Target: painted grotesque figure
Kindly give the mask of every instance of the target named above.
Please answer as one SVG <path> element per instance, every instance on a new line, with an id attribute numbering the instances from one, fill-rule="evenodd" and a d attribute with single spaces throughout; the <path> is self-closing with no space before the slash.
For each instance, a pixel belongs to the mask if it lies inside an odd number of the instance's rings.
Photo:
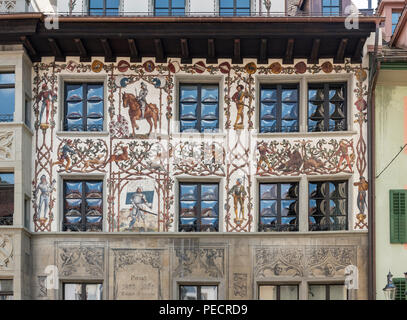
<path id="1" fill-rule="evenodd" d="M 353 149 L 353 145 L 352 147 L 353 141 L 350 142 L 352 143 L 348 143 L 344 140 L 341 140 L 339 144 L 339 148 L 336 152 L 335 155 L 340 155 L 340 158 L 338 164 L 338 168 L 339 168 L 344 160 L 346 160 L 347 165 L 350 171 L 352 171 L 351 159 L 349 158 L 353 155 L 349 155 L 348 151 L 349 147 L 352 151 Z"/>
<path id="2" fill-rule="evenodd" d="M 241 223 L 244 219 L 244 201 L 246 196 L 246 192 L 244 187 L 242 183 L 242 179 L 238 178 L 235 185 L 229 190 L 228 194 L 233 196 L 235 217 L 235 222 L 237 223 Z M 239 211 L 239 207 L 240 205 L 240 209 Z"/>
<path id="3" fill-rule="evenodd" d="M 56 182 L 54 179 L 51 184 L 48 184 L 47 179 L 45 175 L 41 175 L 40 182 L 37 187 L 35 191 L 36 195 L 40 190 L 40 194 L 38 206 L 38 219 L 41 220 L 47 220 L 48 218 L 49 203 L 50 199 L 50 194 L 54 188 L 54 186 Z"/>
<path id="4" fill-rule="evenodd" d="M 259 173 L 263 163 L 266 165 L 269 171 L 270 172 L 274 171 L 273 170 L 272 166 L 269 161 L 267 155 L 268 153 L 272 153 L 272 151 L 267 147 L 266 143 L 262 143 L 258 145 L 258 151 L 260 156 L 257 165 L 257 172 L 255 173 Z"/>
<path id="5" fill-rule="evenodd" d="M 70 169 L 71 165 L 71 155 L 75 154 L 75 150 L 73 148 L 73 144 L 72 140 L 68 139 L 61 149 L 58 153 L 58 161 L 53 163 L 53 165 L 59 165 L 63 166 L 64 164 L 66 171 Z"/>

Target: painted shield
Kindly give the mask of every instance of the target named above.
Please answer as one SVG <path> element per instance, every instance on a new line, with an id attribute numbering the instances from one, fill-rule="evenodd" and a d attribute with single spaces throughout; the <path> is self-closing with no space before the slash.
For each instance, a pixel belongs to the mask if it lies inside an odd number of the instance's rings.
<path id="1" fill-rule="evenodd" d="M 127 86 L 129 81 L 129 78 L 125 76 L 117 76 L 115 80 L 115 83 L 118 88 L 123 88 Z"/>
<path id="2" fill-rule="evenodd" d="M 356 77 L 359 82 L 362 82 L 366 80 L 367 76 L 367 75 L 366 71 L 362 69 L 358 69 L 355 73 Z"/>
<path id="3" fill-rule="evenodd" d="M 143 64 L 143 66 L 145 71 L 148 72 L 153 72 L 155 68 L 155 65 L 153 61 L 149 60 L 147 61 Z"/>
<path id="4" fill-rule="evenodd" d="M 93 62 L 91 66 L 91 70 L 96 73 L 98 73 L 102 71 L 104 65 L 101 61 L 97 60 L 93 61 Z"/>
<path id="5" fill-rule="evenodd" d="M 272 73 L 277 74 L 281 73 L 282 69 L 282 67 L 280 63 L 276 62 L 273 63 L 269 66 L 271 67 L 269 67 Z"/>
<path id="6" fill-rule="evenodd" d="M 68 71 L 72 72 L 76 69 L 77 65 L 77 63 L 71 60 L 70 60 L 67 65 L 67 67 L 66 67 Z"/>
<path id="7" fill-rule="evenodd" d="M 129 69 L 130 65 L 130 63 L 124 60 L 120 60 L 118 64 L 118 68 L 119 72 L 125 72 Z"/>
<path id="8" fill-rule="evenodd" d="M 362 98 L 359 98 L 355 103 L 356 108 L 357 106 L 357 110 L 362 112 L 362 111 L 366 110 L 367 106 L 367 102 Z"/>
<path id="9" fill-rule="evenodd" d="M 220 64 L 219 67 L 220 72 L 224 74 L 228 74 L 229 73 L 231 69 L 231 65 L 227 62 L 224 62 Z"/>
<path id="10" fill-rule="evenodd" d="M 251 62 L 247 64 L 246 63 L 245 70 L 248 74 L 253 74 L 257 71 L 257 67 L 255 63 L 253 62 Z"/>
<path id="11" fill-rule="evenodd" d="M 327 61 L 323 63 L 321 67 L 324 72 L 327 73 L 331 73 L 333 70 L 333 66 L 331 62 Z"/>
<path id="12" fill-rule="evenodd" d="M 307 69 L 307 67 L 305 63 L 303 62 L 299 62 L 295 65 L 295 69 L 296 73 L 301 74 L 305 73 Z"/>
<path id="13" fill-rule="evenodd" d="M 164 88 L 166 84 L 166 78 L 163 76 L 159 76 L 155 78 L 154 77 L 152 81 L 153 83 L 155 88 Z"/>
<path id="14" fill-rule="evenodd" d="M 206 66 L 204 62 L 200 61 L 194 64 L 194 69 L 197 73 L 201 73 L 205 72 L 206 68 Z"/>
<path id="15" fill-rule="evenodd" d="M 168 70 L 169 69 L 171 73 L 176 73 L 180 71 L 180 66 L 178 62 L 176 61 L 172 62 L 169 62 L 168 66 Z"/>

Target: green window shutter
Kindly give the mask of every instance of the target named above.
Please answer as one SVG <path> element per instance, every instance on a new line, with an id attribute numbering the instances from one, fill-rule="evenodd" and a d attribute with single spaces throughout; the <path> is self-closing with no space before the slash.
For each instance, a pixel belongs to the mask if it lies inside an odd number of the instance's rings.
<path id="1" fill-rule="evenodd" d="M 407 208 L 406 206 L 407 194 L 407 190 L 390 190 L 390 243 L 407 243 L 407 225 L 406 212 Z"/>
<path id="2" fill-rule="evenodd" d="M 393 282 L 397 289 L 396 288 L 395 300 L 407 300 L 406 297 L 405 293 L 406 289 L 406 282 L 405 278 L 393 278 Z"/>

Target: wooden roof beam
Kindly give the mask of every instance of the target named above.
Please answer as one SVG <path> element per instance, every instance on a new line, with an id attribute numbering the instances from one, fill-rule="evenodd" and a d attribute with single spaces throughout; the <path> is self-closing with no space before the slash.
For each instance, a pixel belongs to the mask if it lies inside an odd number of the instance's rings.
<path id="1" fill-rule="evenodd" d="M 319 62 L 319 53 L 320 43 L 320 39 L 314 39 L 313 41 L 312 50 L 311 48 L 310 58 L 307 59 L 309 64 L 318 64 Z"/>
<path id="2" fill-rule="evenodd" d="M 260 64 L 266 64 L 268 63 L 267 48 L 267 39 L 261 39 L 260 41 L 259 56 L 257 60 L 257 63 Z"/>
<path id="3" fill-rule="evenodd" d="M 356 48 L 352 57 L 351 60 L 352 63 L 360 63 L 362 60 L 363 48 L 366 41 L 366 38 L 360 38 L 357 44 Z"/>
<path id="4" fill-rule="evenodd" d="M 89 56 L 87 51 L 81 39 L 78 38 L 74 38 L 74 41 L 77 48 L 79 52 L 80 58 L 80 62 L 89 62 L 91 61 L 91 57 Z"/>
<path id="5" fill-rule="evenodd" d="M 56 61 L 62 62 L 66 60 L 66 57 L 62 52 L 56 40 L 52 38 L 48 38 L 48 41 L 51 49 L 55 58 L 55 62 Z"/>
<path id="6" fill-rule="evenodd" d="M 283 64 L 293 64 L 294 61 L 293 56 L 294 48 L 294 44 L 295 40 L 292 38 L 291 38 L 287 40 L 287 44 L 285 54 L 283 60 Z"/>
<path id="7" fill-rule="evenodd" d="M 341 39 L 337 52 L 336 56 L 334 59 L 334 63 L 342 63 L 344 62 L 344 58 L 346 49 L 348 43 L 348 39 L 344 38 L 342 39 Z"/>
<path id="8" fill-rule="evenodd" d="M 132 38 L 128 39 L 128 43 L 130 52 L 130 62 L 134 63 L 135 62 L 141 62 L 141 57 L 139 53 L 139 51 L 136 45 L 135 39 L 130 39 Z"/>
<path id="9" fill-rule="evenodd" d="M 108 40 L 109 39 L 103 38 L 100 39 L 105 55 L 105 62 L 116 62 L 116 57 L 114 57 L 111 47 Z"/>
<path id="10" fill-rule="evenodd" d="M 188 44 L 188 40 L 186 39 L 182 39 L 180 40 L 181 48 L 181 63 L 186 64 L 188 64 L 192 62 L 192 58 L 190 57 L 190 53 Z"/>
<path id="11" fill-rule="evenodd" d="M 158 63 L 162 63 L 166 62 L 166 59 L 164 50 L 163 45 L 161 39 L 154 39 L 154 43 L 156 54 L 156 62 Z"/>
<path id="12" fill-rule="evenodd" d="M 207 59 L 207 63 L 218 63 L 218 60 L 216 56 L 216 50 L 215 39 L 208 39 L 208 50 Z"/>
<path id="13" fill-rule="evenodd" d="M 22 42 L 32 60 L 36 62 L 40 61 L 42 59 L 38 56 L 38 52 L 37 51 L 32 44 L 28 37 L 24 36 L 21 36 L 20 39 Z"/>
<path id="14" fill-rule="evenodd" d="M 234 64 L 240 64 L 244 61 L 242 61 L 241 52 L 241 43 L 240 39 L 234 39 L 234 46 L 232 62 Z"/>

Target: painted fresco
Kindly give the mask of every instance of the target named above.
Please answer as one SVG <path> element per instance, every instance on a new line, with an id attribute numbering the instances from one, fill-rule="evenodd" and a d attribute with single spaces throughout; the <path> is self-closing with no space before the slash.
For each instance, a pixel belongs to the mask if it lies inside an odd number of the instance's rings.
<path id="1" fill-rule="evenodd" d="M 104 178 L 107 187 L 104 209 L 105 231 L 176 231 L 175 179 L 209 177 L 221 182 L 223 232 L 254 232 L 256 178 L 261 177 L 285 176 L 354 174 L 354 193 L 352 218 L 353 228 L 358 230 L 367 229 L 367 201 L 368 183 L 365 178 L 367 171 L 366 123 L 367 119 L 367 73 L 362 66 L 349 63 L 334 65 L 329 60 L 313 66 L 301 61 L 293 65 L 283 65 L 276 59 L 268 66 L 249 61 L 242 65 L 232 65 L 229 60 L 221 60 L 219 64 L 209 65 L 199 59 L 190 64 L 180 64 L 178 59 L 159 64 L 150 59 L 143 59 L 142 63 L 134 64 L 118 59 L 118 63 L 104 63 L 96 59 L 89 63 L 79 63 L 76 58 L 65 63 L 55 63 L 46 59 L 34 65 L 34 80 L 35 147 L 33 185 L 34 231 L 56 231 L 60 222 L 61 201 L 57 198 L 61 187 L 56 181 L 62 173 L 84 178 L 83 174 L 93 174 Z M 357 134 L 352 132 L 338 136 L 331 134 L 323 138 L 324 132 L 314 135 L 303 133 L 304 137 L 289 137 L 252 135 L 257 132 L 255 123 L 257 94 L 256 89 L 257 75 L 272 77 L 278 75 L 355 74 L 354 87 L 349 88 L 353 105 L 347 107 L 354 121 Z M 222 78 L 218 97 L 213 101 L 221 111 L 218 120 L 213 120 L 210 114 L 206 115 L 210 126 L 220 122 L 213 135 L 184 132 L 179 132 L 176 80 L 189 75 Z M 90 131 L 104 131 L 100 135 L 96 132 L 71 134 L 62 131 L 83 127 L 81 111 L 71 110 L 63 121 L 64 99 L 60 96 L 64 90 L 58 82 L 59 76 L 93 75 L 106 83 L 105 91 L 95 85 L 84 97 L 68 88 L 68 103 L 73 105 L 86 98 L 96 106 L 86 125 Z"/>

